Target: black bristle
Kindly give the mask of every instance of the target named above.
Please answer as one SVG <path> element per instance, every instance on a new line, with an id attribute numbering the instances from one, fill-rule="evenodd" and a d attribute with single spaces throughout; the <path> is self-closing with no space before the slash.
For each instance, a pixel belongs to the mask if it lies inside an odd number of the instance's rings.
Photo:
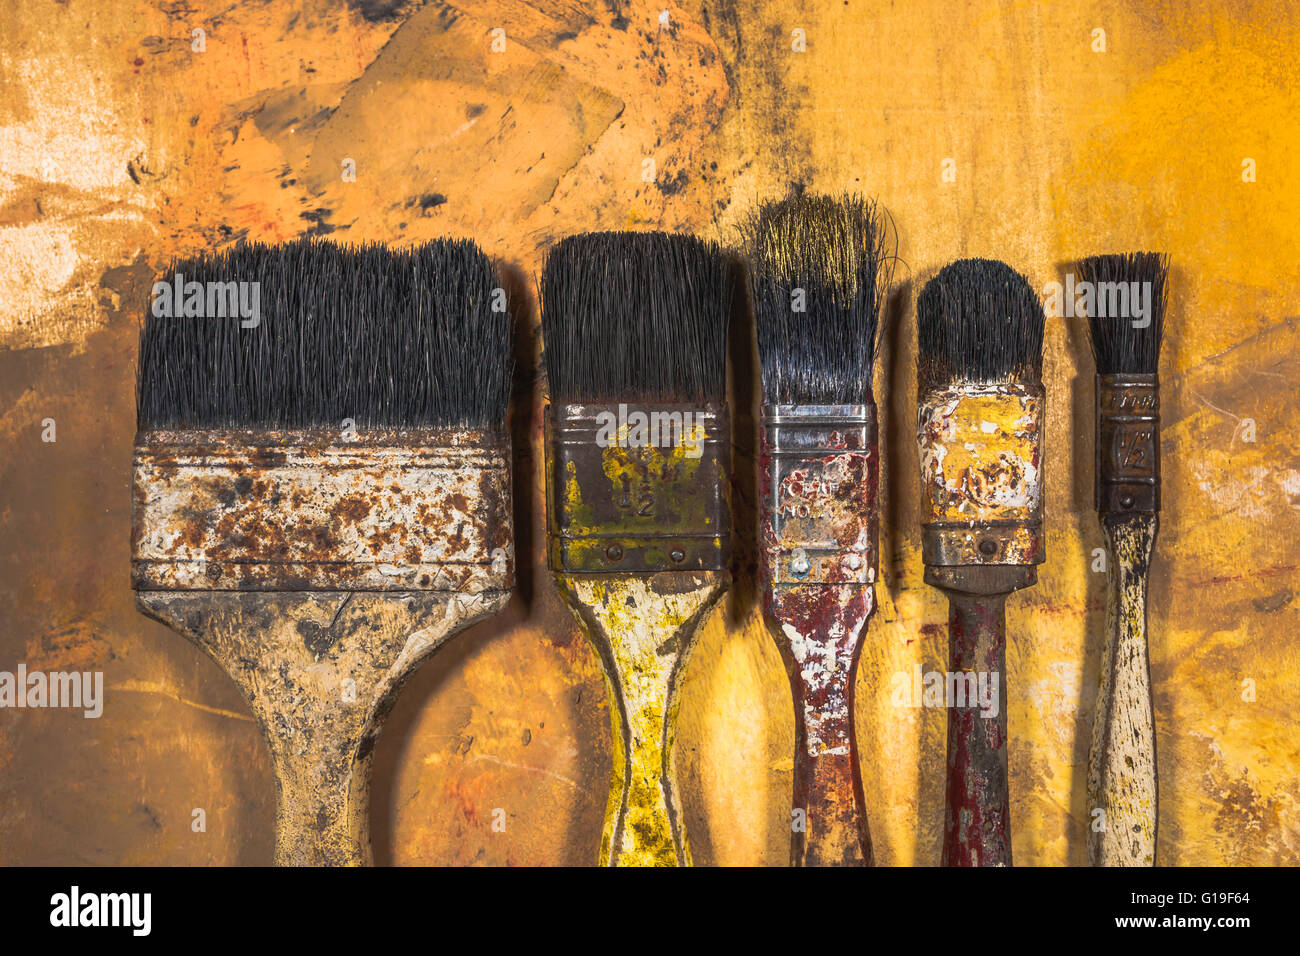
<path id="1" fill-rule="evenodd" d="M 892 270 L 896 243 L 886 217 L 876 203 L 856 194 L 829 196 L 798 193 L 762 207 L 744 228 L 765 404 L 859 404 L 870 398 L 879 317 Z"/>
<path id="2" fill-rule="evenodd" d="M 1150 283 L 1151 320 L 1143 328 L 1135 327 L 1132 314 L 1113 316 L 1088 315 L 1096 371 L 1101 374 L 1126 373 L 1156 373 L 1162 339 L 1167 292 L 1168 257 L 1155 251 L 1096 256 L 1079 261 L 1078 268 L 1082 281 L 1092 284 L 1095 296 L 1107 295 L 1105 283 Z"/>
<path id="3" fill-rule="evenodd" d="M 541 280 L 541 318 L 545 348 L 543 357 L 553 402 L 574 402 L 637 399 L 645 401 L 680 402 L 722 400 L 725 390 L 726 365 L 725 342 L 733 292 L 732 267 L 716 245 L 685 234 L 601 232 L 576 235 L 562 240 L 547 253 Z"/>
<path id="4" fill-rule="evenodd" d="M 145 306 L 138 367 L 137 416 L 138 428 L 265 428 L 336 427 L 349 418 L 359 427 L 460 427 L 498 429 L 504 427 L 513 365 L 508 312 L 493 310 L 496 281 L 490 261 L 472 241 L 444 239 L 397 251 L 375 244 L 347 247 L 309 238 L 278 245 L 244 243 L 227 250 L 174 261 L 158 280 L 169 284 L 178 272 L 186 282 L 257 282 L 261 323 L 245 329 L 237 316 L 174 317 L 154 314 L 155 296 Z"/>
<path id="5" fill-rule="evenodd" d="M 1039 297 L 1025 277 L 1000 261 L 974 258 L 952 262 L 927 283 L 917 300 L 919 391 L 965 385 L 1041 383 L 1042 357 L 1045 317 Z"/>

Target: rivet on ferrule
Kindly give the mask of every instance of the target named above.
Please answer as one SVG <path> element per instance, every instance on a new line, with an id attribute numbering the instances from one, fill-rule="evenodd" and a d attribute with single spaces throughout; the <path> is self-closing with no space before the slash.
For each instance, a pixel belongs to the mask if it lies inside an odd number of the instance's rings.
<path id="1" fill-rule="evenodd" d="M 871 584 L 877 571 L 877 509 L 878 469 L 876 412 L 874 403 L 856 405 L 801 406 L 795 405 L 764 405 L 761 410 L 760 441 L 760 522 L 765 573 L 770 586 L 816 584 Z"/>
<path id="2" fill-rule="evenodd" d="M 1159 383 L 1157 374 L 1117 373 L 1097 376 L 1096 401 L 1096 507 L 1099 512 L 1114 514 L 1152 514 L 1160 511 L 1159 408 Z"/>

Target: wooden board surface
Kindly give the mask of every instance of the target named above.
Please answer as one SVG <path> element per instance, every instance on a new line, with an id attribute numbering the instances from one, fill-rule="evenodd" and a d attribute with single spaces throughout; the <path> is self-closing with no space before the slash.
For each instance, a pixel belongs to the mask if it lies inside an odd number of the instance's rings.
<path id="1" fill-rule="evenodd" d="M 1300 187 L 1300 14 L 1291 2 L 920 2 L 712 0 L 684 5 L 495 0 L 458 6 L 390 0 L 258 4 L 38 1 L 5 10 L 0 52 L 0 670 L 103 670 L 108 699 L 98 720 L 65 710 L 0 710 L 0 863 L 269 863 L 274 796 L 266 753 L 234 684 L 191 645 L 134 611 L 127 573 L 135 313 L 166 259 L 231 242 L 319 233 L 341 241 L 472 236 L 501 261 L 515 310 L 534 328 L 540 252 L 561 235 L 594 228 L 688 229 L 726 240 L 755 203 L 794 184 L 877 194 L 898 224 L 901 259 L 877 381 L 885 452 L 880 605 L 859 670 L 857 723 L 877 861 L 935 864 L 941 838 L 945 712 L 899 705 L 894 686 L 946 661 L 945 604 L 920 581 L 918 474 L 913 439 L 915 290 L 946 261 L 968 254 L 1004 258 L 1042 289 L 1084 254 L 1163 248 L 1173 263 L 1163 385 L 1165 505 L 1151 585 L 1150 625 L 1161 811 L 1158 857 L 1165 864 L 1300 863 L 1300 723 L 1297 719 L 1300 478 Z M 601 671 L 542 565 L 540 397 L 518 405 L 517 494 L 533 499 L 533 525 L 518 528 L 522 591 L 502 617 L 455 638 L 405 689 L 374 760 L 376 857 L 380 863 L 585 863 L 596 859 L 612 749 Z M 1092 507 L 1092 365 L 1082 320 L 1051 318 L 1046 344 L 1048 557 L 1037 587 L 1008 601 L 1012 824 L 1018 865 L 1085 862 L 1085 775 L 1106 591 L 1094 554 L 1104 543 Z M 741 579 L 705 626 L 684 681 L 677 743 L 685 816 L 696 864 L 785 863 L 794 718 L 780 657 L 761 624 L 753 584 Z M 752 559 L 752 513 L 741 483 L 739 553 Z M 519 346 L 526 377 L 536 366 L 536 334 Z"/>

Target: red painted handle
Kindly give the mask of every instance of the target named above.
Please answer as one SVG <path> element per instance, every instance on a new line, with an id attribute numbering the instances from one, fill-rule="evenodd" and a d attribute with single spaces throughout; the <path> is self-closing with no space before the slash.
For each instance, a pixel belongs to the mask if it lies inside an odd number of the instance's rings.
<path id="1" fill-rule="evenodd" d="M 796 709 L 796 748 L 794 764 L 793 807 L 804 810 L 803 831 L 795 830 L 792 842 L 791 864 L 798 866 L 871 866 L 874 862 L 865 809 L 852 716 L 855 661 L 847 667 L 844 688 L 847 705 L 847 719 L 840 715 L 822 721 L 817 731 L 829 740 L 847 741 L 847 745 L 829 750 L 810 744 L 804 713 L 809 691 L 803 679 L 792 678 Z"/>
<path id="2" fill-rule="evenodd" d="M 873 587 L 877 565 L 878 511 L 878 453 L 874 402 L 857 405 L 763 405 L 760 435 L 760 497 L 761 557 L 765 612 L 789 672 L 796 717 L 791 846 L 792 866 L 871 865 L 872 859 L 853 725 L 853 684 L 861 639 L 876 604 Z"/>
<path id="3" fill-rule="evenodd" d="M 793 793 L 791 864 L 795 866 L 839 866 L 872 865 L 873 859 L 858 761 L 853 716 L 853 689 L 862 636 L 874 609 L 874 591 L 856 586 L 817 586 L 783 591 L 767 605 L 791 682 L 796 724 Z"/>
<path id="4" fill-rule="evenodd" d="M 1005 669 L 1005 595 L 968 595 L 949 591 L 950 672 L 954 675 L 975 674 L 976 680 L 997 681 L 997 713 L 983 713 L 977 692 L 975 700 L 964 694 L 949 706 L 945 832 L 942 863 L 946 866 L 1011 866 L 1009 811 Z M 958 686 L 972 687 L 970 680 L 958 681 Z"/>

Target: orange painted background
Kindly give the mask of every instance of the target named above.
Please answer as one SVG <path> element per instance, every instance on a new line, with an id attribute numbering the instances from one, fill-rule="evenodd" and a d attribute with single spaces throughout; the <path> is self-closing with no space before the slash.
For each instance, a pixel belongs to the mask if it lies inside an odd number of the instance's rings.
<path id="1" fill-rule="evenodd" d="M 1169 864 L 1300 863 L 1300 599 L 1300 125 L 1300 14 L 1291 2 L 917 2 L 746 0 L 669 4 L 494 0 L 456 6 L 400 0 L 250 4 L 10 0 L 0 22 L 0 670 L 103 670 L 108 698 L 97 721 L 66 710 L 0 710 L 0 863 L 269 863 L 274 799 L 267 755 L 235 686 L 193 646 L 135 612 L 127 575 L 136 314 L 167 259 L 246 239 L 281 240 L 305 233 L 404 244 L 446 235 L 473 237 L 498 260 L 521 325 L 516 493 L 533 504 L 518 532 L 521 591 L 504 616 L 457 637 L 404 690 L 375 757 L 374 836 L 379 863 L 586 863 L 596 858 L 610 762 L 609 723 L 598 665 L 542 566 L 535 280 L 542 250 L 562 235 L 594 228 L 687 229 L 727 241 L 754 204 L 795 184 L 876 194 L 897 221 L 901 255 L 877 375 L 885 456 L 881 602 L 859 672 L 857 723 L 877 858 L 885 864 L 936 864 L 940 852 L 945 714 L 894 705 L 892 677 L 946 661 L 946 606 L 921 580 L 914 439 L 914 292 L 942 264 L 967 254 L 1004 258 L 1042 288 L 1082 255 L 1155 247 L 1172 256 L 1172 290 L 1163 363 L 1165 506 L 1150 599 L 1160 789 L 1159 861 Z M 1037 586 L 1008 602 L 1013 848 L 1018 864 L 1082 864 L 1085 840 L 1084 778 L 1104 606 L 1104 576 L 1092 569 L 1102 539 L 1092 509 L 1092 363 L 1080 321 L 1049 319 L 1046 347 L 1048 559 Z M 788 688 L 743 562 L 741 580 L 705 628 L 685 680 L 678 745 L 688 828 L 697 864 L 786 862 L 793 720 Z M 739 434 L 737 468 L 745 468 L 753 437 Z"/>

